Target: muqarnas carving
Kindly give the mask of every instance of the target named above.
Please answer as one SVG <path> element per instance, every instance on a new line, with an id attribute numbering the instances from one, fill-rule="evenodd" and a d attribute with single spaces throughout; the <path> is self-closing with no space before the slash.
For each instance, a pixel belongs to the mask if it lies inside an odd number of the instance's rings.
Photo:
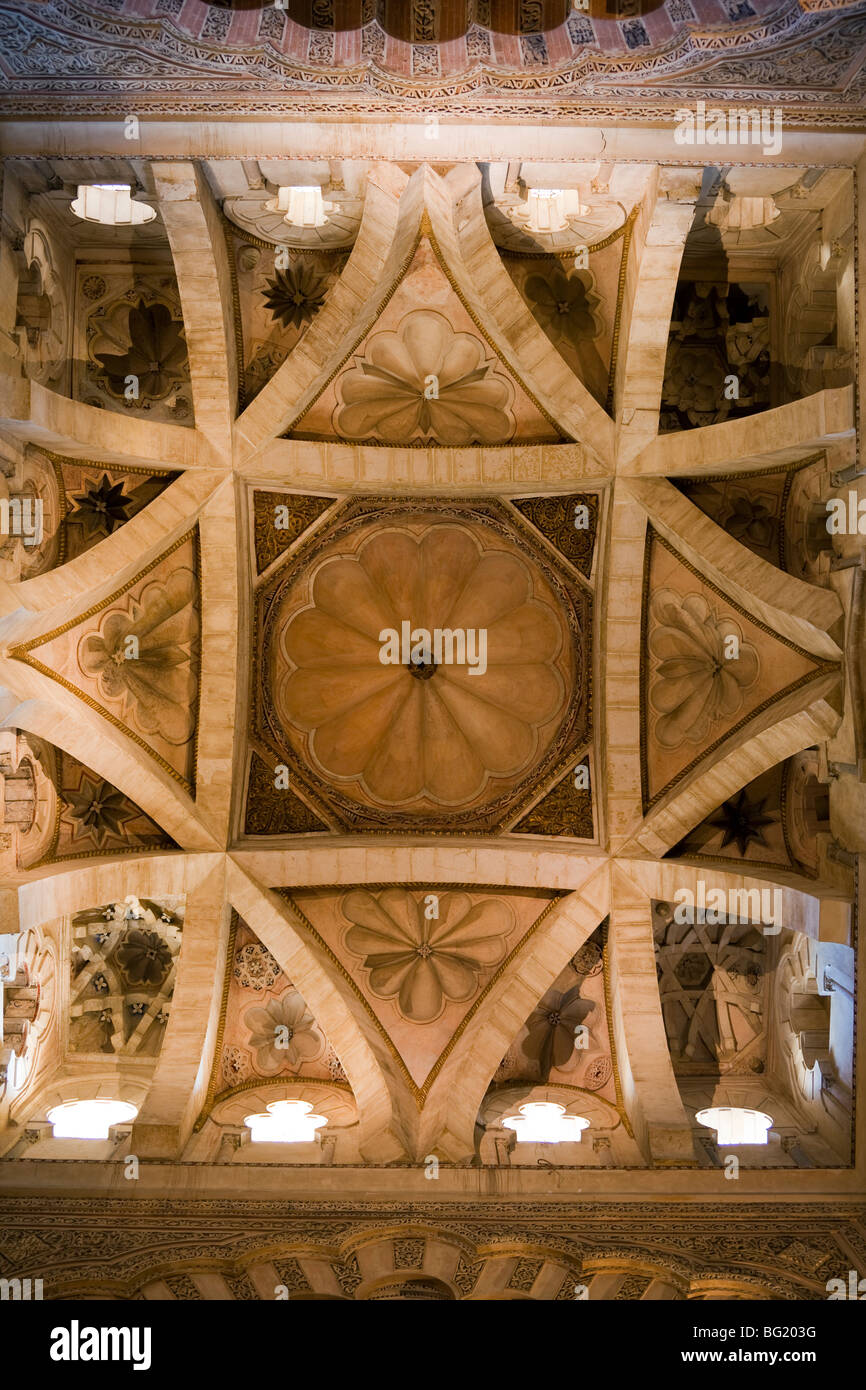
<path id="1" fill-rule="evenodd" d="M 682 281 L 677 288 L 672 315 L 662 397 L 661 431 L 667 431 L 704 426 L 764 409 L 771 403 L 770 374 L 770 328 L 767 292 L 765 286 Z"/>
<path id="2" fill-rule="evenodd" d="M 767 939 L 760 926 L 737 920 L 714 925 L 700 920 L 701 913 L 696 909 L 694 923 L 677 923 L 673 906 L 663 902 L 653 902 L 653 926 L 660 998 L 674 1070 L 687 1075 L 719 1074 L 728 1072 L 763 1073 L 766 1062 L 766 1011 Z"/>
<path id="3" fill-rule="evenodd" d="M 154 900 L 131 897 L 79 913 L 72 919 L 68 1050 L 78 1053 L 104 1053 L 153 1058 L 160 1052 L 170 1014 L 185 906 L 184 899 L 170 896 Z"/>
<path id="4" fill-rule="evenodd" d="M 174 423 L 193 424 L 188 355 L 182 311 L 173 272 L 156 268 L 81 265 L 78 269 L 78 295 L 79 315 L 76 326 L 78 344 L 74 369 L 75 397 L 93 405 Z"/>

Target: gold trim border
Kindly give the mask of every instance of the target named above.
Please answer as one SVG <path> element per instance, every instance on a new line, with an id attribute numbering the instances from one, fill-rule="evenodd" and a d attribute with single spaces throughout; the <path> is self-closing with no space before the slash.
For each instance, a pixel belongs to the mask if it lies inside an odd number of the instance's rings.
<path id="1" fill-rule="evenodd" d="M 422 231 L 420 225 L 410 248 L 398 269 L 391 284 L 377 302 L 375 316 L 369 327 L 363 327 L 349 349 L 340 359 L 321 384 L 314 398 L 284 426 L 280 438 L 290 438 L 300 422 L 316 404 L 355 352 L 368 333 L 372 331 L 390 301 L 405 278 L 422 240 Z M 331 442 L 340 443 L 350 442 L 336 436 Z M 342 273 L 347 269 L 348 262 Z"/>
<path id="2" fill-rule="evenodd" d="M 429 214 L 425 206 L 421 219 L 420 233 L 427 236 L 440 267 L 464 309 L 498 360 L 515 378 L 534 406 L 553 429 L 560 441 L 577 442 L 554 418 L 542 404 L 524 380 L 519 370 L 512 364 L 504 359 L 500 350 L 493 342 L 487 331 L 466 299 L 447 264 L 435 234 Z M 538 327 L 537 322 L 526 305 L 526 311 Z M 506 441 L 510 443 L 521 443 L 525 441 Z M 534 441 L 552 443 L 557 441 Z"/>
<path id="3" fill-rule="evenodd" d="M 641 644 L 640 664 L 641 774 L 643 811 L 644 817 L 686 777 L 704 764 L 707 759 L 743 728 L 771 707 L 796 691 L 834 672 L 841 674 L 840 663 L 824 660 L 801 648 L 751 614 L 693 566 L 683 555 L 649 524 L 647 528 L 640 633 Z M 730 608 L 769 636 L 812 664 L 815 669 L 805 673 L 783 689 L 774 692 L 737 722 L 727 729 L 659 790 L 650 797 L 647 753 L 649 728 L 647 703 L 649 666 L 646 656 L 648 629 L 648 607 L 650 570 L 652 545 L 659 544 Z"/>
<path id="4" fill-rule="evenodd" d="M 640 209 L 640 205 L 636 204 L 623 226 L 624 240 L 617 280 L 617 294 L 608 371 L 608 390 L 605 402 L 605 409 L 609 416 L 613 417 L 616 371 L 620 339 L 622 314 L 633 232 Z"/>
<path id="5" fill-rule="evenodd" d="M 634 1141 L 635 1135 L 624 1102 L 613 1026 L 612 1005 L 612 994 L 610 978 L 609 943 L 610 923 L 609 914 L 603 924 L 603 985 L 610 1053 L 612 1061 L 616 1103 L 616 1108 L 620 1116 L 625 1130 L 629 1137 Z"/>
<path id="6" fill-rule="evenodd" d="M 30 655 L 31 651 L 54 640 L 68 631 L 85 623 L 121 598 L 161 563 L 188 541 L 192 539 L 195 549 L 200 607 L 203 603 L 203 592 L 199 528 L 197 524 L 156 557 L 126 584 L 98 603 L 48 633 L 9 648 L 9 657 L 20 661 L 47 677 L 80 699 L 138 745 L 193 797 L 195 790 L 198 755 L 198 739 L 201 690 L 201 670 L 198 674 L 195 729 L 193 737 L 193 762 L 192 779 L 188 780 L 174 768 L 139 735 L 89 695 Z"/>
<path id="7" fill-rule="evenodd" d="M 554 894 L 488 981 L 452 1034 L 450 1039 L 420 1087 L 413 1079 L 401 1055 L 358 984 L 312 924 L 293 897 L 294 892 L 308 891 L 306 886 L 272 889 L 305 926 L 313 940 L 347 983 L 361 1004 L 396 1065 L 419 1111 L 423 1109 L 430 1089 L 463 1032 L 491 990 L 552 910 L 569 895 L 569 890 L 522 889 L 497 885 L 455 883 L 431 885 L 425 882 L 408 882 L 402 886 L 414 892 L 432 886 L 439 890 L 539 895 L 548 891 Z M 234 1093 L 268 1083 L 264 1078 L 218 1094 L 216 1090 L 218 1067 L 223 1044 L 231 978 L 231 967 L 241 916 L 233 908 L 213 1062 L 205 1100 L 194 1125 L 194 1132 L 199 1132 L 216 1104 Z M 617 1101 L 616 1108 L 629 1135 L 633 1136 L 623 1105 L 608 1000 L 609 985 L 605 974 L 605 998 Z M 316 885 L 318 891 L 346 893 L 354 888 L 378 891 L 394 885 L 389 883 Z M 311 1077 L 275 1077 L 270 1084 L 287 1084 L 294 1082 L 345 1087 L 354 1095 L 350 1082 L 342 1083 Z"/>
<path id="8" fill-rule="evenodd" d="M 298 916 L 320 947 L 350 986 L 372 1021 L 397 1065 L 419 1110 L 423 1109 L 430 1089 L 458 1040 L 483 1001 L 525 944 L 535 933 L 550 911 L 568 895 L 566 890 L 551 890 L 554 895 L 490 978 L 452 1034 L 450 1039 L 420 1086 L 413 1080 L 403 1059 L 360 987 L 336 955 L 316 930 L 292 896 L 292 892 L 305 891 L 301 889 L 279 889 L 275 890 Z M 408 882 L 400 885 L 408 890 L 419 890 L 432 887 L 441 890 L 476 892 L 493 891 L 500 893 L 510 891 L 500 886 L 469 884 L 436 884 Z M 332 884 L 325 890 L 345 893 L 354 889 L 381 890 L 393 884 Z M 510 889 L 512 895 L 522 890 Z"/>

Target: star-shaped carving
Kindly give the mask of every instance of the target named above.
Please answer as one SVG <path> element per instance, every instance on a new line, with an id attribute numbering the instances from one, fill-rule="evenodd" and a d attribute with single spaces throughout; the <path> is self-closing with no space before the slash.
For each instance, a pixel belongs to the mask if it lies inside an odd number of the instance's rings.
<path id="1" fill-rule="evenodd" d="M 82 832 L 92 834 L 98 845 L 103 845 L 110 834 L 122 835 L 124 822 L 129 814 L 129 806 L 124 796 L 103 779 L 91 779 L 85 776 L 78 792 L 71 793 L 66 800 L 71 817 L 78 822 Z"/>
<path id="2" fill-rule="evenodd" d="M 73 497 L 75 508 L 72 519 L 83 523 L 88 539 L 102 530 L 108 535 L 129 519 L 128 509 L 134 500 L 123 492 L 123 482 L 112 484 L 108 475 L 104 473 L 98 486 L 90 486 L 84 492 Z"/>
<path id="3" fill-rule="evenodd" d="M 766 846 L 767 842 L 762 828 L 774 823 L 774 816 L 763 814 L 767 798 L 752 802 L 748 800 L 746 791 L 742 790 L 735 800 L 726 801 L 716 814 L 708 819 L 708 824 L 723 830 L 722 850 L 736 841 L 740 857 L 744 857 L 751 842 Z"/>
<path id="4" fill-rule="evenodd" d="M 265 307 L 270 311 L 273 319 L 284 327 L 300 328 L 313 317 L 323 303 L 326 289 L 324 278 L 304 264 L 277 271 L 274 280 L 268 282 L 264 294 Z"/>

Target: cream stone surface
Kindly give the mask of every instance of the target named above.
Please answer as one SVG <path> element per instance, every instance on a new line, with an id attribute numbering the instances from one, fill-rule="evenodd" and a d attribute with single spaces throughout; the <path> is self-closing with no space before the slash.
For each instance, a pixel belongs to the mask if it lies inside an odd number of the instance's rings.
<path id="1" fill-rule="evenodd" d="M 232 420 L 230 402 L 237 391 L 237 365 L 234 359 L 234 340 L 230 309 L 230 281 L 218 212 L 200 169 L 193 164 L 162 163 L 154 172 L 161 213 L 173 254 L 186 327 L 195 413 L 198 427 L 225 460 L 229 457 Z"/>
<path id="2" fill-rule="evenodd" d="M 773 461 L 783 464 L 793 461 L 816 449 L 853 435 L 854 429 L 854 393 L 850 386 L 819 391 L 810 396 L 740 420 L 721 422 L 686 435 L 674 433 L 656 437 L 641 453 L 634 463 L 634 473 L 673 477 L 701 472 L 709 476 L 727 471 L 735 463 L 738 469 L 763 468 Z"/>
<path id="3" fill-rule="evenodd" d="M 704 570 L 706 576 L 757 617 L 794 643 L 825 660 L 838 661 L 842 652 L 828 632 L 842 617 L 842 607 L 834 593 L 802 583 L 793 577 L 780 576 L 778 570 L 756 555 L 743 556 L 741 547 L 677 491 L 667 480 L 630 480 L 629 489 L 644 508 L 654 528 L 675 546 L 684 557 Z"/>
<path id="4" fill-rule="evenodd" d="M 621 446 L 625 459 L 632 459 L 647 438 L 655 435 L 661 396 L 667 344 L 667 329 L 685 241 L 693 220 L 695 204 L 700 191 L 701 169 L 660 172 L 650 194 L 655 200 L 637 268 L 638 283 L 631 309 L 621 385 L 618 396 L 622 432 Z"/>
<path id="5" fill-rule="evenodd" d="M 785 129 L 785 166 L 805 170 L 803 222 L 772 251 L 700 246 L 711 182 L 658 115 L 597 129 L 566 116 L 513 122 L 444 111 L 434 145 L 419 117 L 369 119 L 362 90 L 352 119 L 205 117 L 145 114 L 132 159 L 113 120 L 0 123 L 6 166 L 0 285 L 10 296 L 0 327 L 0 494 L 13 496 L 35 450 L 133 473 L 61 508 L 54 565 L 0 581 L 0 944 L 39 931 L 61 965 L 50 1033 L 18 975 L 1 984 L 0 1206 L 4 1220 L 47 1237 L 71 1198 L 144 1220 L 142 1201 L 178 1208 L 135 1269 L 97 1271 L 98 1252 L 58 1259 L 59 1298 L 104 1286 L 111 1298 L 266 1300 L 287 1280 L 291 1298 L 564 1300 L 583 1282 L 592 1301 L 821 1298 L 830 1272 L 816 1256 L 862 1263 L 866 1080 L 854 1062 L 864 835 L 863 535 L 828 531 L 827 500 L 861 494 L 855 457 L 864 383 L 854 271 L 864 272 L 863 137 L 857 130 Z M 85 281 L 101 258 L 170 272 L 182 310 L 193 418 L 177 425 L 71 398 L 71 334 L 94 334 L 86 288 L 70 301 L 62 361 L 39 360 L 47 331 L 20 244 L 36 224 Z M 529 177 L 635 203 L 619 273 L 603 285 L 612 342 L 606 410 L 555 347 L 489 231 L 496 161 L 514 199 Z M 365 159 L 363 213 L 345 264 L 324 292 L 287 280 L 304 331 L 238 410 L 239 269 L 264 247 L 226 227 L 217 174 L 260 196 L 295 182 L 341 193 L 341 164 Z M 176 978 L 157 1057 L 71 1052 L 70 981 L 82 963 L 78 913 L 103 933 L 172 896 L 185 902 Z M 196 688 L 182 709 L 190 766 L 153 756 L 175 732 L 168 710 L 148 740 L 76 675 L 80 639 L 90 653 L 112 610 L 145 608 L 144 585 L 186 572 L 188 626 L 163 605 L 154 619 L 165 689 Z M 672 427 L 664 387 L 677 293 L 695 283 L 737 288 L 711 351 L 738 356 L 743 410 L 717 424 Z M 759 922 L 693 923 L 671 946 L 692 1033 L 717 1045 L 710 1068 L 672 1046 L 659 910 L 682 894 L 775 890 L 782 904 L 779 939 Z M 300 1059 L 239 1081 L 248 1005 L 264 1011 L 280 973 L 325 1038 L 314 1076 Z M 131 181 L 159 211 L 152 245 L 118 229 L 69 228 L 67 188 L 74 159 Z M 530 1020 L 542 1039 L 592 1016 L 587 977 L 604 1003 L 606 1033 L 592 1080 L 569 1088 L 543 1065 L 515 1074 L 514 1044 Z M 488 672 L 382 665 L 379 635 L 405 618 L 417 626 L 485 629 Z M 770 1096 L 776 1129 L 767 1153 L 746 1153 L 738 1183 L 726 1184 L 713 1135 L 694 1118 L 701 1086 L 720 1104 Z M 737 934 L 734 973 L 772 1041 L 762 1073 L 724 1052 L 732 976 L 713 931 L 744 926 L 762 938 L 761 970 Z M 52 1104 L 99 1095 L 132 1100 L 139 1114 L 103 1145 L 62 1150 L 47 1126 Z M 531 1096 L 593 1118 L 579 1145 L 517 1145 L 501 1119 Z M 308 1099 L 329 1121 L 310 1145 L 250 1145 L 244 1118 L 276 1099 Z M 691 709 L 696 684 L 716 690 L 718 621 L 741 616 L 743 700 L 712 695 L 711 719 Z M 813 299 L 797 363 L 782 354 L 783 288 L 797 271 Z M 207 1237 L 192 1269 L 177 1234 L 211 1200 L 232 1229 L 223 1252 Z M 572 711 L 579 674 L 592 712 L 590 730 L 529 785 Z M 85 858 L 63 860 L 48 845 L 52 807 L 93 832 Z M 723 147 L 711 160 L 748 164 L 756 196 L 776 197 L 777 167 L 760 151 Z M 455 823 L 525 777 L 525 796 L 496 825 Z M 592 611 L 580 673 L 562 599 L 567 582 Z M 746 1220 L 752 1203 L 795 1250 L 761 1249 Z M 274 1231 L 236 1236 L 232 1204 L 249 1199 Z M 144 848 L 130 829 L 132 805 L 178 848 Z M 489 509 L 505 522 L 437 520 L 447 500 Z M 60 528 L 87 514 L 87 548 L 64 561 Z M 651 1249 L 639 1226 L 646 1208 L 682 1241 Z M 360 819 L 333 819 L 321 786 L 353 798 Z M 125 681 L 124 654 L 106 642 L 102 669 Z M 784 953 L 795 982 L 780 1005 L 775 973 Z M 674 600 L 691 603 L 685 637 L 672 636 Z M 541 248 L 532 273 L 572 273 Z M 787 863 L 760 857 L 772 823 Z M 520 423 L 544 421 L 544 442 L 520 443 Z M 595 509 L 585 549 L 576 516 L 583 498 Z M 303 1203 L 341 1230 L 318 1239 Z M 828 1104 L 844 1118 L 818 1127 L 808 1106 Z M 719 1254 L 727 1209 L 741 1247 Z M 127 1155 L 142 1159 L 139 1183 L 119 1180 Z M 265 661 L 256 642 L 272 620 L 276 637 Z M 47 853 L 33 864 L 22 851 L 44 834 Z M 802 1092 L 777 1060 L 796 1055 Z M 759 780 L 784 766 L 775 800 Z M 271 500 L 294 528 L 268 527 Z M 273 755 L 279 726 L 292 773 Z M 698 313 L 692 352 L 711 334 Z M 293 267 L 314 251 L 296 235 Z M 429 356 L 437 392 L 421 394 Z M 832 165 L 861 175 L 831 184 Z M 372 514 L 399 499 L 407 515 Z"/>

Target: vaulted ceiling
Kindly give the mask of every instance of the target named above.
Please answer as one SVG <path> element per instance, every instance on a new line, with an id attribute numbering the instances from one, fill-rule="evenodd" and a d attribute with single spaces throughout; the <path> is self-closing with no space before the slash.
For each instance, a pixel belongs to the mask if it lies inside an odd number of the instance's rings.
<path id="1" fill-rule="evenodd" d="M 821 1297 L 842 1251 L 863 1250 L 854 1012 L 863 815 L 862 534 L 825 525 L 834 499 L 857 511 L 857 205 L 850 161 L 680 163 L 598 157 L 397 159 L 362 154 L 334 135 L 331 154 L 185 158 L 93 150 L 18 150 L 4 162 L 1 272 L 9 306 L 0 328 L 0 498 L 41 507 L 42 533 L 0 543 L 0 728 L 3 1015 L 0 1181 L 14 1232 L 48 1159 L 67 1159 L 95 1190 L 129 1154 L 142 1160 L 142 1191 L 193 1164 L 207 1189 L 227 1163 L 262 1201 L 290 1190 L 322 1198 L 302 1243 L 287 1225 L 273 1249 L 238 1231 L 191 1270 L 167 1233 L 118 1237 L 112 1278 L 58 1250 L 58 1289 L 160 1298 L 267 1297 L 275 1276 L 297 1297 L 566 1298 L 580 1278 L 601 1298 Z M 678 70 L 711 85 L 736 61 L 772 86 L 762 45 L 772 31 L 775 66 L 820 24 L 827 54 L 857 37 L 858 15 L 721 6 L 696 18 L 679 0 L 619 18 L 541 6 L 442 7 L 435 34 L 407 31 L 406 7 L 314 10 L 167 4 L 131 10 L 77 6 L 95 54 L 108 39 L 121 72 L 125 43 L 198 45 L 197 92 L 217 39 L 235 58 L 254 42 L 270 64 L 341 76 L 403 99 L 424 44 L 441 78 L 480 58 L 487 100 L 517 66 L 529 94 L 555 74 L 564 99 L 592 72 L 615 94 Z M 733 1201 L 718 1144 L 696 1114 L 710 1105 L 748 1106 L 773 1116 L 771 1143 L 741 1150 L 738 1192 L 764 1214 L 727 1245 L 711 1220 L 695 1235 L 687 1211 L 641 1235 L 617 1192 L 659 1203 Z M 0 6 L 15 99 L 40 110 L 35 35 L 71 22 L 60 0 Z M 102 1144 L 53 1138 L 46 1113 L 57 1102 L 109 1094 L 137 1106 L 135 1122 Z M 416 1206 L 412 1220 L 343 1226 L 317 1183 L 336 1165 L 355 1197 L 372 1178 Z M 554 1100 L 590 1121 L 582 1140 L 546 1150 L 516 1142 L 502 1120 L 527 1100 Z M 515 1183 L 507 1236 L 418 1204 L 455 1201 L 477 1168 Z M 316 1144 L 250 1145 L 246 1117 L 278 1099 L 309 1100 L 328 1125 Z M 125 230 L 78 221 L 70 209 L 79 183 L 127 182 L 154 220 Z M 560 1195 L 592 1194 L 581 1230 L 562 1212 L 544 1239 L 530 1205 L 554 1166 Z M 271 205 L 286 185 L 321 189 L 327 222 L 298 228 Z M 552 231 L 534 219 L 531 191 L 567 190 L 570 210 Z M 783 1206 L 834 1199 L 803 1248 Z M 856 72 L 837 56 L 825 114 L 856 91 Z M 48 1243 L 66 1218 L 45 1202 L 34 1214 Z"/>

